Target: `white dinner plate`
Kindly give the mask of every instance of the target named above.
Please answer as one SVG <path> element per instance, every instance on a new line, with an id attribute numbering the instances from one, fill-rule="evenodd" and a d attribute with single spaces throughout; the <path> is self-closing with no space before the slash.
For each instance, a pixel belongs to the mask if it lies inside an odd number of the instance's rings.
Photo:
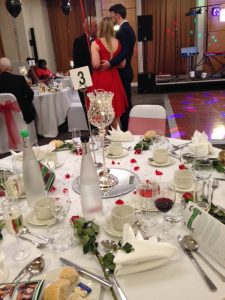
<path id="1" fill-rule="evenodd" d="M 37 218 L 34 211 L 32 211 L 34 210 L 30 211 L 26 218 L 28 222 L 32 225 L 41 226 L 48 226 L 52 225 L 56 223 L 56 219 L 54 218 L 49 219 L 45 220 L 41 220 L 37 219 Z"/>
<path id="2" fill-rule="evenodd" d="M 128 150 L 124 149 L 123 148 L 123 152 L 119 155 L 114 155 L 110 154 L 108 148 L 106 151 L 106 155 L 109 159 L 110 158 L 114 159 L 119 158 L 126 156 L 129 152 Z"/>
<path id="3" fill-rule="evenodd" d="M 104 221 L 103 225 L 103 229 L 104 229 L 106 233 L 115 237 L 122 237 L 123 232 L 121 231 L 116 230 L 113 226 L 112 223 L 111 216 L 107 217 Z"/>
<path id="4" fill-rule="evenodd" d="M 162 164 L 157 163 L 150 158 L 148 159 L 148 163 L 153 166 L 160 167 L 165 167 L 171 165 L 175 163 L 175 160 L 171 157 L 169 157 L 168 161 L 166 163 L 162 163 Z"/>
<path id="5" fill-rule="evenodd" d="M 81 299 L 94 300 L 98 300 L 100 299 L 101 291 L 101 287 L 99 283 L 97 281 L 90 279 L 90 277 L 84 275 L 79 274 L 79 281 L 72 285 L 70 289 L 70 295 L 73 291 L 73 288 L 80 282 L 91 288 L 91 292 L 84 298 Z M 46 273 L 44 277 L 40 278 L 45 280 L 45 286 L 58 279 L 59 279 L 59 276 L 63 269 L 64 268 L 60 268 Z M 92 272 L 96 274 L 100 273 L 95 269 L 88 269 Z"/>

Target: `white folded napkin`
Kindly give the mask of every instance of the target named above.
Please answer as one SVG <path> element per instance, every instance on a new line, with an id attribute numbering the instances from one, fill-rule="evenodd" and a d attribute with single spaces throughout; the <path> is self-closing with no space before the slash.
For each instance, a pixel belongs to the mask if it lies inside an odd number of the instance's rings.
<path id="1" fill-rule="evenodd" d="M 129 224 L 125 224 L 123 232 L 123 243 L 129 242 L 133 246 L 134 250 L 130 253 L 126 253 L 120 249 L 115 255 L 114 262 L 116 265 L 115 271 L 115 275 L 118 276 L 132 274 L 144 271 L 158 267 L 168 262 L 171 257 L 173 256 L 177 249 L 176 247 L 168 243 L 164 242 L 157 242 L 154 240 L 144 240 L 142 236 L 139 231 L 135 237 L 133 230 Z"/>
<path id="2" fill-rule="evenodd" d="M 196 130 L 192 138 L 192 143 L 189 144 L 189 147 L 192 152 L 197 152 L 197 154 L 206 155 L 213 152 L 213 148 L 211 143 L 209 142 L 208 141 L 208 137 L 204 131 L 202 133 Z"/>
<path id="3" fill-rule="evenodd" d="M 40 147 L 42 148 L 36 147 L 32 147 L 34 153 L 38 160 L 41 160 L 45 158 L 47 154 L 51 152 L 55 149 L 52 144 L 48 143 L 50 144 L 43 146 Z M 18 160 L 22 160 L 23 158 L 23 151 L 20 152 L 16 152 L 12 150 L 10 150 L 10 153 Z"/>
<path id="4" fill-rule="evenodd" d="M 126 140 L 126 142 L 134 140 L 133 139 L 133 137 L 130 131 L 123 132 L 120 128 L 119 124 L 118 126 L 117 124 L 117 129 L 112 128 L 112 130 L 109 130 L 110 136 L 109 134 L 109 139 L 112 141 L 119 141 L 123 142 L 123 141 L 125 142 Z"/>

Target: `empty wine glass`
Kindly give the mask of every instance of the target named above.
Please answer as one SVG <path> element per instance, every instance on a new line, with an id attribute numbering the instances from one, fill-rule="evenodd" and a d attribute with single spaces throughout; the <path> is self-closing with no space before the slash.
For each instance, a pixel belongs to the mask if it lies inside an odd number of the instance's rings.
<path id="1" fill-rule="evenodd" d="M 169 150 L 170 144 L 169 139 L 164 136 L 156 136 L 153 142 L 153 151 L 157 149 L 160 149 Z"/>
<path id="2" fill-rule="evenodd" d="M 169 234 L 167 230 L 167 226 L 165 217 L 165 213 L 167 213 L 173 206 L 175 202 L 176 194 L 175 188 L 174 184 L 173 184 L 169 182 L 160 182 L 156 183 L 154 204 L 157 209 L 163 214 L 163 221 L 162 230 L 160 234 L 159 235 L 160 239 L 164 240 L 168 240 L 172 238 L 174 237 L 170 234 Z"/>
<path id="3" fill-rule="evenodd" d="M 53 250 L 58 251 L 63 251 L 67 249 L 71 246 L 72 240 L 71 236 L 66 227 L 65 222 L 64 222 L 70 207 L 70 201 L 68 191 L 68 183 L 59 183 L 59 185 L 56 185 L 56 190 L 48 194 L 50 209 L 52 213 L 52 214 L 56 219 L 58 221 L 56 225 L 53 229 L 49 231 L 49 236 L 51 237 L 51 241 L 50 246 Z"/>
<path id="4" fill-rule="evenodd" d="M 14 200 L 10 199 L 4 199 L 1 204 L 2 212 L 5 223 L 5 227 L 7 230 L 9 234 L 16 236 L 17 240 L 17 248 L 15 256 L 14 256 L 16 260 L 22 260 L 28 257 L 30 253 L 27 249 L 22 249 L 21 246 L 19 239 L 20 230 L 23 226 L 23 220 L 21 211 L 19 207 Z"/>

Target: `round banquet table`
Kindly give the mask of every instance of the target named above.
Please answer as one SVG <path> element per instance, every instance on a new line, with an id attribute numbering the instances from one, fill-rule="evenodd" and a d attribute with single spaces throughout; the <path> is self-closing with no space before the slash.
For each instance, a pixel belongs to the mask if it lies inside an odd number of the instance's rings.
<path id="1" fill-rule="evenodd" d="M 175 255 L 169 263 L 158 268 L 135 274 L 123 276 L 117 278 L 124 292 L 129 300 L 145 299 L 170 300 L 197 300 L 201 299 L 208 300 L 223 300 L 225 296 L 225 285 L 217 277 L 203 262 L 199 260 L 206 272 L 218 288 L 217 292 L 210 292 L 208 288 L 189 259 L 180 248 L 175 238 L 170 242 L 177 246 L 177 251 Z M 6 255 L 5 265 L 9 272 L 7 280 L 9 283 L 25 265 L 33 258 L 43 253 L 46 261 L 46 266 L 43 273 L 43 278 L 50 271 L 63 267 L 58 258 L 61 256 L 73 261 L 82 267 L 94 269 L 97 274 L 102 274 L 101 269 L 95 257 L 90 254 L 86 255 L 82 254 L 82 246 L 75 240 L 73 247 L 63 252 L 58 253 L 54 252 L 47 247 L 43 249 L 38 249 L 28 242 L 22 240 L 23 246 L 29 247 L 32 253 L 25 261 L 16 262 L 13 258 L 15 243 L 15 237 L 10 236 L 3 228 L 3 233 L 4 239 L 0 241 L 1 249 Z M 130 163 L 131 158 L 135 158 L 137 162 L 135 166 L 140 166 L 136 172 L 140 179 L 150 178 L 155 176 L 155 170 L 157 169 L 163 172 L 163 179 L 168 180 L 173 178 L 173 174 L 180 164 L 179 160 L 175 159 L 174 164 L 161 168 L 148 165 L 148 158 L 152 155 L 150 150 L 141 152 L 143 153 L 136 156 L 132 150 L 125 156 L 119 159 L 114 159 L 116 164 L 112 165 L 112 159 L 106 158 L 108 167 L 116 167 L 128 169 L 133 171 L 134 165 Z M 72 180 L 79 175 L 81 157 L 73 154 L 68 150 L 66 151 L 57 152 L 59 163 L 63 163 L 56 170 L 56 180 L 54 184 L 56 186 L 59 179 Z M 103 199 L 104 212 L 101 219 L 96 220 L 101 225 L 104 223 L 116 201 L 120 198 L 128 202 L 133 195 L 132 191 L 131 193 L 119 197 L 107 199 Z M 70 187 L 69 194 L 70 192 L 71 206 L 68 215 L 68 221 L 72 215 L 81 215 L 81 209 L 79 196 Z M 25 199 L 20 199 L 20 204 L 23 208 L 24 223 L 35 232 L 47 235 L 48 228 L 44 227 L 33 226 L 28 223 L 26 217 L 28 211 Z M 176 233 L 184 234 L 187 233 L 181 222 L 171 226 Z M 0 160 L 0 167 L 11 167 L 11 156 Z M 112 299 L 110 292 L 103 287 L 100 299 L 105 300 Z M 109 236 L 100 226 L 99 240 L 112 238 L 119 239 Z M 225 269 L 219 265 L 210 257 L 207 258 L 225 275 Z M 136 136 L 134 141 L 123 143 L 124 147 L 133 146 L 140 139 Z M 220 187 L 215 193 L 215 199 L 224 187 L 224 182 L 220 180 Z M 174 139 L 170 139 L 171 144 L 177 145 L 183 141 Z M 101 152 L 97 150 L 97 160 L 101 160 Z M 214 157 L 217 157 L 219 149 L 215 149 Z M 65 179 L 66 174 L 70 174 L 70 179 Z M 220 175 L 216 174 L 216 177 L 224 177 L 224 174 Z"/>
<path id="2" fill-rule="evenodd" d="M 33 102 L 36 112 L 36 116 L 35 121 L 37 129 L 37 133 L 45 137 L 54 137 L 58 135 L 58 126 L 62 124 L 65 120 L 73 98 L 73 91 L 68 87 L 60 91 L 35 94 Z"/>

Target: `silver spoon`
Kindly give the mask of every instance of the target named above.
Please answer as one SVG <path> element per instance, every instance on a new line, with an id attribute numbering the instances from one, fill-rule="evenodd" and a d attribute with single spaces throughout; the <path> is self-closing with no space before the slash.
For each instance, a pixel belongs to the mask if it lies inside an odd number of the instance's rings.
<path id="1" fill-rule="evenodd" d="M 197 241 L 193 239 L 190 235 L 187 235 L 183 237 L 183 243 L 185 247 L 189 250 L 197 253 L 201 258 L 214 272 L 224 283 L 225 281 L 225 276 L 218 271 L 203 255 L 199 252 L 198 251 L 199 245 Z"/>
<path id="2" fill-rule="evenodd" d="M 46 241 L 47 242 L 49 242 L 49 239 L 43 236 L 30 231 L 26 226 L 23 226 L 20 230 L 21 233 L 24 234 L 30 234 Z"/>
<path id="3" fill-rule="evenodd" d="M 39 256 L 41 257 L 38 257 L 32 261 L 31 265 L 29 266 L 28 270 L 30 274 L 29 279 L 28 277 L 28 281 L 30 281 L 32 277 L 39 275 L 43 270 L 45 265 L 45 261 L 43 257 L 43 255 Z"/>
<path id="4" fill-rule="evenodd" d="M 18 235 L 19 238 L 30 242 L 36 246 L 36 247 L 40 249 L 45 247 L 47 244 L 48 243 L 40 243 L 33 240 L 24 236 L 21 234 Z"/>

